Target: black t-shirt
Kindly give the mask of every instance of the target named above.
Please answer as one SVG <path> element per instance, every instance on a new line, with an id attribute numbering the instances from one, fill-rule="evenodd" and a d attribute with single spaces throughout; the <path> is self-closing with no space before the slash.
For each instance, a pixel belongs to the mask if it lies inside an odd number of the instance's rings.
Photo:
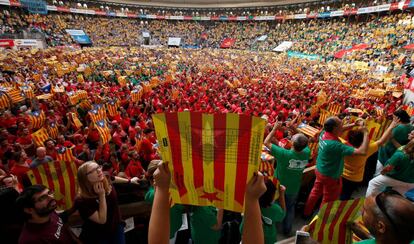
<path id="1" fill-rule="evenodd" d="M 82 226 L 82 231 L 80 235 L 80 238 L 83 243 L 97 243 L 97 240 L 102 240 L 107 239 L 111 237 L 115 234 L 118 227 L 121 222 L 121 217 L 118 205 L 117 199 L 117 195 L 113 186 L 110 195 L 106 195 L 107 211 L 107 220 L 105 224 L 99 224 L 89 219 L 90 216 L 99 210 L 99 198 L 87 198 L 77 197 L 75 200 L 75 208 L 78 210 L 81 217 L 84 222 Z"/>
<path id="2" fill-rule="evenodd" d="M 68 228 L 63 223 L 62 219 L 54 212 L 50 215 L 50 221 L 42 224 L 38 224 L 27 222 L 24 226 L 19 238 L 19 244 L 48 243 L 76 243 L 73 238 L 73 236 Z"/>

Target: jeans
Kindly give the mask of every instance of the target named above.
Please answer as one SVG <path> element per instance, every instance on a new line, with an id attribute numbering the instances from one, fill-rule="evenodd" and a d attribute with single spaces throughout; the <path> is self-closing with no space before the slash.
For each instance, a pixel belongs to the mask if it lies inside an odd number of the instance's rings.
<path id="1" fill-rule="evenodd" d="M 286 211 L 286 215 L 284 219 L 282 224 L 283 228 L 283 231 L 285 235 L 289 235 L 290 234 L 292 230 L 292 226 L 295 216 L 295 208 L 297 197 L 298 195 L 296 194 L 294 195 L 285 195 Z"/>

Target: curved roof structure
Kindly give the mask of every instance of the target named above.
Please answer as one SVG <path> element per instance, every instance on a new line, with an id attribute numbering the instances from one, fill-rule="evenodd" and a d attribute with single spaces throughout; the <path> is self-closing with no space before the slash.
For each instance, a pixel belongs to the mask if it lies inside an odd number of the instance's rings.
<path id="1" fill-rule="evenodd" d="M 132 4 L 144 6 L 174 7 L 199 8 L 221 8 L 244 7 L 251 7 L 272 6 L 292 4 L 311 2 L 317 2 L 314 0 L 225 0 L 221 1 L 215 0 L 145 0 L 141 1 L 131 0 L 102 0 L 99 2 L 107 2 L 125 4 Z"/>

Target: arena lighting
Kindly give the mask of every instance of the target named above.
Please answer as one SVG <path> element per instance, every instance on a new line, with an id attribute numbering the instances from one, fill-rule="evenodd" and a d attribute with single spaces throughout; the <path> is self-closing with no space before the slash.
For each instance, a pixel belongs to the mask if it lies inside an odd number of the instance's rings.
<path id="1" fill-rule="evenodd" d="M 129 12 L 129 9 L 127 8 L 124 9 L 126 10 L 124 11 Z"/>
<path id="2" fill-rule="evenodd" d="M 84 8 L 88 8 L 87 4 L 85 2 L 83 5 Z"/>
<path id="3" fill-rule="evenodd" d="M 78 2 L 77 5 L 78 7 L 82 7 L 82 4 Z"/>
<path id="4" fill-rule="evenodd" d="M 55 6 L 58 2 L 55 0 L 53 0 L 53 3 Z"/>
<path id="5" fill-rule="evenodd" d="M 327 6 L 326 9 L 328 12 L 330 10 L 330 6 Z"/>
<path id="6" fill-rule="evenodd" d="M 63 1 L 59 1 L 59 5 L 64 5 Z"/>

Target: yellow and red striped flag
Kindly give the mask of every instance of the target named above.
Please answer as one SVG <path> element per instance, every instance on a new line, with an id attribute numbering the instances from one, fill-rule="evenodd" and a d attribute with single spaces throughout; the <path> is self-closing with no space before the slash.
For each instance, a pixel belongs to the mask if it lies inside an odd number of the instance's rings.
<path id="1" fill-rule="evenodd" d="M 298 127 L 297 129 L 299 132 L 304 134 L 312 138 L 317 137 L 315 136 L 321 131 L 311 126 L 304 123 L 301 123 Z"/>
<path id="2" fill-rule="evenodd" d="M 133 90 L 132 92 L 131 90 L 131 98 L 133 102 L 135 102 L 140 101 L 144 91 L 142 87 L 140 85 L 138 88 Z"/>
<path id="3" fill-rule="evenodd" d="M 28 118 L 30 122 L 32 129 L 35 130 L 40 128 L 43 127 L 44 123 L 45 123 L 46 117 L 45 112 L 44 114 L 43 110 L 33 110 L 28 116 Z"/>
<path id="4" fill-rule="evenodd" d="M 32 184 L 40 184 L 44 185 L 50 189 L 54 191 L 56 202 L 57 200 L 58 210 L 66 210 L 72 207 L 74 199 L 76 195 L 76 178 L 77 170 L 76 165 L 72 162 L 66 161 L 56 162 L 51 162 L 46 164 L 42 164 L 35 168 L 27 172 L 28 177 Z"/>
<path id="5" fill-rule="evenodd" d="M 28 86 L 22 86 L 21 89 L 25 97 L 31 99 L 35 98 L 35 94 L 32 88 Z"/>
<path id="6" fill-rule="evenodd" d="M 86 99 L 82 99 L 79 104 L 79 107 L 84 110 L 87 111 L 91 110 L 92 109 L 92 105 L 90 101 Z"/>
<path id="7" fill-rule="evenodd" d="M 84 90 L 78 90 L 76 93 L 77 98 L 80 99 L 88 99 L 88 93 Z"/>
<path id="8" fill-rule="evenodd" d="M 352 223 L 358 216 L 358 214 L 364 202 L 364 198 L 355 199 L 346 201 L 342 201 L 338 200 L 324 204 L 317 215 L 312 221 L 309 225 L 309 232 L 312 238 L 320 243 L 325 244 L 332 244 L 330 243 L 343 244 L 352 243 L 352 232 L 348 223 Z"/>
<path id="9" fill-rule="evenodd" d="M 78 95 L 76 93 L 72 92 L 68 92 L 67 94 L 68 98 L 68 101 L 70 105 L 76 105 L 78 103 L 79 99 Z"/>
<path id="10" fill-rule="evenodd" d="M 88 113 L 91 119 L 91 121 L 95 123 L 96 122 L 101 120 L 105 120 L 107 118 L 106 113 L 106 111 L 103 105 L 101 104 L 97 104 L 99 105 L 94 104 L 92 110 L 91 109 Z"/>
<path id="11" fill-rule="evenodd" d="M 259 169 L 264 132 L 265 120 L 260 118 L 230 113 L 224 114 L 215 114 L 181 112 L 177 113 L 164 113 L 152 115 L 163 161 L 168 161 L 170 170 L 173 174 L 170 192 L 174 203 L 204 206 L 213 205 L 217 207 L 233 211 L 242 212 L 244 207 L 244 197 L 246 185 L 255 172 Z"/>
<path id="12" fill-rule="evenodd" d="M 329 111 L 322 109 L 320 109 L 320 116 L 318 122 L 319 124 L 323 126 L 327 118 L 331 117 L 332 115 Z"/>
<path id="13" fill-rule="evenodd" d="M 72 149 L 68 148 L 64 146 L 62 146 L 57 149 L 56 160 L 56 161 L 63 162 L 69 162 L 74 163 L 76 159 L 74 155 L 73 154 Z"/>
<path id="14" fill-rule="evenodd" d="M 342 106 L 338 104 L 332 103 L 334 104 L 329 104 L 327 108 L 327 110 L 333 114 L 333 115 L 337 115 L 337 114 L 341 113 L 342 109 Z"/>
<path id="15" fill-rule="evenodd" d="M 110 130 L 105 120 L 100 120 L 95 122 L 95 125 L 99 133 L 101 140 L 101 141 L 103 145 L 107 143 L 111 140 L 111 135 Z"/>
<path id="16" fill-rule="evenodd" d="M 319 142 L 317 141 L 315 142 L 309 142 L 309 148 L 311 152 L 311 157 L 312 159 L 316 159 L 317 154 L 318 152 L 318 148 Z"/>
<path id="17" fill-rule="evenodd" d="M 6 93 L 4 93 L 0 92 L 0 109 L 6 109 L 10 107 L 10 102 L 11 102 L 9 98 Z"/>
<path id="18" fill-rule="evenodd" d="M 20 90 L 13 87 L 0 87 L 0 91 L 1 91 L 7 94 L 7 95 L 10 99 L 13 104 L 18 103 L 24 101 L 24 97 L 22 95 Z"/>
<path id="19" fill-rule="evenodd" d="M 120 104 L 118 100 L 117 99 L 113 99 L 109 101 L 106 105 L 108 112 L 109 116 L 113 117 L 114 116 L 118 115 L 119 113 L 118 109 Z"/>
<path id="20" fill-rule="evenodd" d="M 58 139 L 57 138 L 59 135 L 59 130 L 57 124 L 56 126 L 56 122 L 52 122 L 47 125 L 47 131 L 49 136 L 54 139 Z"/>
<path id="21" fill-rule="evenodd" d="M 69 113 L 70 119 L 71 119 L 74 126 L 77 129 L 81 128 L 83 124 L 82 123 L 79 119 L 77 113 L 73 112 L 71 112 Z"/>
<path id="22" fill-rule="evenodd" d="M 37 132 L 32 133 L 32 138 L 36 147 L 40 147 L 44 146 L 44 142 L 49 139 L 49 136 L 45 128 L 43 127 L 36 131 Z"/>

